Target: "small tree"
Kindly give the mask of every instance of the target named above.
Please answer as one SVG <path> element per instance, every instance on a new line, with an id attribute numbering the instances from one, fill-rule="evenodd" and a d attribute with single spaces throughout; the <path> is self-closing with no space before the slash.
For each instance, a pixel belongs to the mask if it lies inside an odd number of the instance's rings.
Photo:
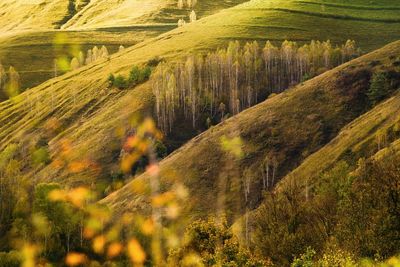
<path id="1" fill-rule="evenodd" d="M 141 72 L 139 67 L 137 66 L 133 66 L 130 72 L 129 79 L 129 83 L 133 84 L 137 84 L 139 82 L 140 76 L 140 72 Z"/>
<path id="2" fill-rule="evenodd" d="M 386 74 L 381 72 L 379 73 L 374 73 L 371 80 L 370 87 L 367 93 L 367 95 L 370 101 L 373 105 L 375 105 L 387 97 L 390 91 L 390 84 Z"/>
<path id="3" fill-rule="evenodd" d="M 6 79 L 7 79 L 5 70 L 0 61 L 0 89 L 1 91 L 4 87 L 6 83 Z"/>
<path id="4" fill-rule="evenodd" d="M 113 84 L 114 86 L 115 78 L 114 74 L 110 74 L 108 78 L 109 87 L 111 87 Z"/>
<path id="5" fill-rule="evenodd" d="M 197 16 L 194 10 L 192 10 L 190 14 L 190 22 L 193 22 L 197 20 Z"/>
<path id="6" fill-rule="evenodd" d="M 101 54 L 101 58 L 108 59 L 109 57 L 109 53 L 107 48 L 105 48 L 107 47 L 103 45 L 101 48 L 100 52 Z"/>
<path id="7" fill-rule="evenodd" d="M 71 60 L 70 66 L 72 71 L 73 70 L 77 70 L 80 66 L 79 60 L 75 57 Z"/>
<path id="8" fill-rule="evenodd" d="M 125 78 L 121 75 L 119 75 L 115 77 L 113 85 L 118 88 L 121 89 L 126 89 L 128 87 L 128 83 Z"/>
<path id="9" fill-rule="evenodd" d="M 7 94 L 10 98 L 18 95 L 19 94 L 20 86 L 20 77 L 18 73 L 15 69 L 15 68 L 11 66 L 9 69 L 9 75 L 8 82 L 6 86 L 6 92 Z"/>
<path id="10" fill-rule="evenodd" d="M 88 65 L 93 62 L 93 54 L 91 49 L 90 48 L 87 52 L 86 61 L 85 59 L 85 64 Z"/>
<path id="11" fill-rule="evenodd" d="M 83 66 L 85 63 L 85 59 L 84 55 L 82 51 L 80 51 L 78 55 L 78 59 L 80 66 Z"/>

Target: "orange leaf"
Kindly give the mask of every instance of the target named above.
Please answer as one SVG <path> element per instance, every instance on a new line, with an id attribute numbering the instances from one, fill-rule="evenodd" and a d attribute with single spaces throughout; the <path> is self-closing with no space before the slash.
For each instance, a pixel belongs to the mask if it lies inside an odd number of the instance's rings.
<path id="1" fill-rule="evenodd" d="M 87 259 L 86 255 L 81 253 L 72 252 L 68 254 L 66 258 L 66 264 L 69 266 L 77 266 L 85 263 Z"/>
<path id="2" fill-rule="evenodd" d="M 127 249 L 128 249 L 128 254 L 131 260 L 134 264 L 143 264 L 146 258 L 146 255 L 144 251 L 139 243 L 136 239 L 133 239 L 129 241 Z"/>
<path id="3" fill-rule="evenodd" d="M 121 252 L 123 248 L 123 247 L 120 243 L 116 242 L 112 243 L 111 243 L 107 251 L 107 255 L 109 258 L 113 258 L 119 255 Z"/>
<path id="4" fill-rule="evenodd" d="M 106 240 L 104 236 L 97 236 L 93 241 L 93 250 L 98 254 L 99 254 L 103 253 Z"/>

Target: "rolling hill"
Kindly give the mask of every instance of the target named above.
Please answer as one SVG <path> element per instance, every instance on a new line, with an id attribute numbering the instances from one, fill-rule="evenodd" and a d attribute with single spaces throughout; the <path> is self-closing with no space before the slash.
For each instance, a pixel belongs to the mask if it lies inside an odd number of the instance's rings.
<path id="1" fill-rule="evenodd" d="M 0 61 L 5 67 L 14 66 L 21 76 L 22 89 L 31 88 L 49 79 L 54 77 L 54 59 L 65 58 L 69 61 L 81 51 L 85 53 L 90 48 L 105 45 L 111 53 L 117 52 L 120 45 L 127 47 L 176 28 L 178 19 L 183 18 L 188 21 L 188 16 L 190 9 L 186 7 L 178 8 L 176 1 L 146 1 L 145 5 L 140 1 L 42 1 L 40 5 L 17 0 L 4 3 L 4 12 L 0 17 L 3 21 L 3 32 L 0 36 Z M 244 2 L 244 0 L 222 1 L 203 1 L 195 6 L 198 17 L 206 16 L 228 7 Z M 58 76 L 66 71 L 58 69 Z M 0 92 L 0 101 L 6 96 Z M 15 12 L 19 13 L 16 20 Z M 56 14 L 53 9 L 57 10 Z"/>
<path id="2" fill-rule="evenodd" d="M 178 8 L 176 1 L 80 0 L 35 1 L 5 0 L 0 5 L 0 59 L 4 65 L 15 65 L 27 90 L 5 101 L 0 100 L 0 265 L 19 265 L 21 261 L 71 265 L 111 263 L 157 265 L 163 261 L 164 247 L 171 249 L 167 263 L 177 266 L 186 261 L 203 261 L 206 265 L 221 262 L 255 262 L 260 258 L 267 260 L 261 266 L 289 266 L 292 261 L 309 266 L 315 260 L 341 263 L 366 257 L 380 261 L 397 254 L 400 242 L 399 173 L 400 141 L 400 3 L 396 0 L 252 0 L 248 2 L 241 0 L 199 1 L 195 7 L 200 19 L 177 27 L 177 19 L 187 18 L 190 7 Z M 106 45 L 111 53 L 96 49 L 86 63 L 67 71 L 71 57 L 94 46 Z M 165 136 L 154 129 L 155 117 L 164 117 Z M 284 42 L 280 51 L 267 42 L 267 49 L 261 50 L 267 40 L 276 45 Z M 297 48 L 311 40 L 330 41 Z M 190 222 L 215 216 L 216 222 L 197 221 L 189 227 Z M 194 124 L 207 124 L 206 131 L 194 129 Z M 333 69 L 328 69 L 360 54 L 365 54 Z M 276 89 L 274 84 L 291 84 L 286 90 Z M 252 101 L 254 91 L 265 98 Z M 186 114 L 175 116 L 175 105 Z M 14 74 L 9 87 L 15 86 L 18 75 Z M 251 107 L 239 112 L 244 101 Z M 63 71 L 53 67 L 55 58 Z M 257 88 L 257 82 L 271 88 Z M 275 80 L 257 76 L 274 76 Z"/>
<path id="3" fill-rule="evenodd" d="M 400 50 L 399 42 L 395 42 L 383 48 L 332 70 L 249 109 L 214 127 L 193 139 L 161 162 L 161 183 L 166 189 L 173 178 L 185 185 L 190 191 L 191 201 L 185 205 L 189 217 L 202 217 L 214 214 L 226 213 L 229 219 L 238 218 L 247 208 L 251 210 L 257 206 L 262 198 L 262 191 L 273 188 L 274 184 L 291 171 L 296 170 L 289 175 L 303 181 L 309 177 L 309 172 L 323 171 L 324 166 L 328 167 L 343 153 L 363 140 L 369 140 L 380 127 L 388 127 L 398 121 L 398 95 L 359 119 L 355 119 L 369 107 L 365 95 L 369 85 L 369 79 L 374 71 L 392 71 Z M 146 183 L 150 177 L 145 174 L 136 178 L 122 189 L 111 194 L 103 201 L 119 212 L 126 210 L 145 210 L 146 196 L 135 191 L 139 184 Z M 230 156 L 223 148 L 221 140 L 224 136 L 228 138 L 240 137 L 243 143 L 242 147 L 244 156 L 240 159 Z M 265 170 L 268 163 L 271 172 L 276 163 L 276 176 L 267 180 Z M 339 133 L 340 129 L 354 120 L 332 142 L 324 146 Z M 279 186 L 290 183 L 289 178 L 284 178 Z M 248 185 L 248 197 L 246 202 L 244 189 Z M 299 175 L 302 169 L 308 171 L 304 176 Z"/>
<path id="4" fill-rule="evenodd" d="M 154 103 L 149 83 L 138 88 L 127 90 L 107 89 L 107 78 L 110 73 L 127 73 L 133 64 L 142 64 L 156 57 L 160 57 L 166 60 L 176 59 L 189 53 L 208 51 L 224 45 L 230 40 L 273 40 L 277 42 L 287 39 L 301 41 L 316 39 L 331 39 L 334 44 L 351 38 L 357 40 L 361 49 L 370 50 L 400 37 L 400 29 L 397 22 L 385 22 L 372 18 L 368 20 L 357 17 L 357 8 L 376 15 L 386 6 L 399 5 L 391 0 L 379 5 L 352 6 L 353 19 L 333 18 L 324 14 L 328 11 L 321 12 L 319 16 L 298 13 L 286 10 L 288 1 L 274 1 L 266 3 L 262 1 L 253 1 L 220 12 L 198 21 L 138 44 L 112 56 L 109 60 L 103 60 L 51 80 L 22 94 L 12 101 L 6 101 L 0 104 L 0 130 L 1 150 L 11 143 L 25 144 L 41 138 L 46 121 L 51 117 L 60 121 L 62 132 L 48 138 L 51 153 L 56 159 L 60 138 L 69 140 L 82 158 L 88 158 L 103 165 L 103 177 L 108 175 L 109 169 L 116 165 L 115 158 L 121 141 L 115 136 L 114 131 L 121 125 L 126 125 L 125 118 L 144 111 L 150 112 Z M 35 176 L 44 177 L 48 180 L 56 179 L 66 182 L 79 181 L 87 184 L 97 176 L 92 174 L 82 175 L 73 180 L 67 170 L 60 170 L 56 173 L 48 166 L 41 170 Z M 304 6 L 293 0 L 292 10 L 297 10 Z M 376 29 L 374 36 L 369 35 L 371 27 Z M 285 11 L 276 9 L 280 4 L 285 6 Z M 316 30 L 314 24 L 323 25 Z M 347 5 L 337 8 L 349 9 Z"/>

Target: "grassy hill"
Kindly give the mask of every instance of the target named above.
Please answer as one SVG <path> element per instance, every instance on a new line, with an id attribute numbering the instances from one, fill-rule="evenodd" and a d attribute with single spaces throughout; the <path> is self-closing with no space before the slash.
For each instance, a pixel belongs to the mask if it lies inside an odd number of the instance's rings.
<path id="1" fill-rule="evenodd" d="M 339 247 L 361 257 L 365 257 L 382 248 L 374 242 L 382 236 L 382 240 L 387 237 L 388 250 L 395 243 L 394 232 L 384 237 L 377 229 L 385 224 L 377 224 L 378 220 L 392 216 L 385 213 L 392 210 L 383 206 L 377 207 L 383 203 L 390 205 L 390 196 L 396 189 L 395 184 L 398 178 L 398 158 L 400 154 L 400 95 L 398 90 L 394 95 L 351 122 L 341 129 L 337 136 L 317 151 L 308 156 L 300 165 L 288 173 L 264 199 L 258 208 L 248 212 L 233 224 L 233 231 L 240 237 L 242 242 L 250 245 L 264 255 L 283 265 L 288 265 L 287 259 L 304 252 L 305 246 L 321 251 L 330 246 Z M 370 55 L 376 56 L 383 65 L 376 70 L 383 71 L 394 63 L 379 57 L 382 50 Z M 357 240 L 362 239 L 365 233 L 367 237 L 362 249 L 356 246 Z M 251 234 L 246 238 L 245 227 L 247 221 Z M 342 236 L 349 235 L 347 240 Z M 397 63 L 396 71 L 400 70 Z M 293 222 L 296 226 L 291 229 Z M 350 232 L 345 231 L 348 226 Z M 346 209 L 352 210 L 349 214 Z M 357 214 L 358 210 L 363 215 Z"/>
<path id="2" fill-rule="evenodd" d="M 31 88 L 53 77 L 54 73 L 53 63 L 56 58 L 66 57 L 70 61 L 74 55 L 76 57 L 80 50 L 84 52 L 96 45 L 100 46 L 105 45 L 111 53 L 117 52 L 120 45 L 127 47 L 176 28 L 178 19 L 183 18 L 187 21 L 190 10 L 186 7 L 179 9 L 176 1 L 146 1 L 145 5 L 140 1 L 64 1 L 44 1 L 40 5 L 30 4 L 20 1 L 10 1 L 4 4 L 5 10 L 0 19 L 4 20 L 3 27 L 3 32 L 0 36 L 0 62 L 6 67 L 13 65 L 21 75 L 22 89 Z M 222 9 L 244 2 L 244 0 L 222 1 L 202 1 L 195 7 L 198 17 L 203 17 L 214 13 Z M 68 2 L 74 3 L 72 12 Z M 21 20 L 15 19 L 16 15 L 21 16 Z M 5 97 L 0 91 L 0 100 Z M 63 30 L 54 30 L 62 27 Z M 60 69 L 59 74 L 64 73 Z"/>
<path id="3" fill-rule="evenodd" d="M 83 30 L 77 31 L 56 31 L 52 30 L 27 32 L 22 33 L 18 32 L 13 32 L 0 37 L 0 61 L 4 67 L 14 66 L 20 74 L 21 80 L 22 90 L 36 86 L 49 79 L 54 77 L 54 62 L 56 59 L 65 58 L 69 61 L 81 51 L 86 54 L 87 50 L 96 46 L 100 47 L 105 44 L 110 53 L 114 53 L 118 51 L 120 46 L 128 47 L 149 38 L 154 37 L 166 31 L 173 29 L 175 26 L 131 26 L 133 27 L 116 30 L 101 30 L 87 31 Z M 66 72 L 58 68 L 58 76 Z"/>
<path id="4" fill-rule="evenodd" d="M 399 24 L 372 20 L 367 21 L 358 18 L 355 10 L 353 20 L 329 17 L 324 15 L 316 16 L 272 9 L 271 5 L 287 5 L 287 1 L 276 1 L 265 3 L 261 1 L 253 1 L 234 8 L 228 9 L 181 28 L 174 30 L 155 38 L 145 41 L 111 57 L 110 61 L 100 61 L 49 81 L 28 91 L 12 101 L 7 101 L 0 104 L 0 130 L 1 149 L 14 142 L 23 144 L 39 138 L 48 119 L 55 118 L 60 121 L 62 132 L 48 138 L 51 154 L 57 158 L 57 146 L 61 137 L 69 140 L 82 157 L 88 158 L 102 165 L 106 173 L 116 162 L 112 160 L 118 151 L 109 144 L 120 145 L 120 140 L 114 135 L 114 130 L 127 123 L 122 119 L 152 108 L 153 98 L 148 83 L 138 88 L 123 91 L 107 89 L 107 78 L 110 73 L 127 73 L 133 64 L 142 64 L 157 56 L 169 60 L 178 58 L 192 52 L 207 51 L 224 45 L 230 40 L 256 39 L 281 41 L 287 39 L 300 41 L 314 39 L 331 39 L 335 44 L 350 38 L 355 39 L 364 50 L 369 50 L 400 37 Z M 56 178 L 65 181 L 70 181 L 70 174 L 65 169 L 55 174 L 49 165 L 41 172 L 46 179 Z M 371 4 L 363 8 L 372 14 L 380 14 L 382 7 Z M 78 179 L 85 183 L 95 177 L 92 173 Z M 370 34 L 371 27 L 376 29 L 374 36 Z M 299 8 L 297 2 L 293 2 L 293 9 Z M 399 5 L 392 1 L 385 4 Z M 129 101 L 138 104 L 126 105 Z M 314 28 L 317 23 L 321 28 Z M 148 103 L 142 99 L 149 99 Z"/>
<path id="5" fill-rule="evenodd" d="M 2 32 L 13 30 L 47 29 L 57 27 L 64 17 L 68 16 L 68 7 L 70 1 L 66 0 L 54 0 L 56 1 L 48 0 L 28 1 L 20 0 L 4 0 L 0 5 L 1 12 L 0 19 L 0 28 Z"/>
<path id="6" fill-rule="evenodd" d="M 167 188 L 171 181 L 177 181 L 184 184 L 190 192 L 190 203 L 184 203 L 190 217 L 194 217 L 224 213 L 231 219 L 258 205 L 262 197 L 263 183 L 267 183 L 265 190 L 272 188 L 275 183 L 304 161 L 304 170 L 312 171 L 317 169 L 321 172 L 321 166 L 330 166 L 323 159 L 334 161 L 339 155 L 327 153 L 326 148 L 337 153 L 337 149 L 324 145 L 334 138 L 343 126 L 355 119 L 368 108 L 365 94 L 368 88 L 371 74 L 376 71 L 389 71 L 397 68 L 392 65 L 400 51 L 399 42 L 395 42 L 377 51 L 339 67 L 249 109 L 214 127 L 193 139 L 161 162 L 161 183 L 163 188 Z M 348 126 L 337 138 L 344 136 L 359 142 L 359 136 L 375 134 L 370 130 L 378 127 L 388 127 L 380 122 L 385 121 L 389 125 L 398 119 L 398 96 L 381 105 L 381 111 L 367 114 L 369 125 L 358 124 L 359 119 Z M 148 181 L 149 177 L 145 174 L 136 178 L 128 185 L 103 200 L 117 211 L 145 209 L 146 197 L 134 190 L 139 185 Z M 242 141 L 243 158 L 234 158 L 223 149 L 223 136 L 229 139 L 240 137 Z M 276 165 L 276 175 L 273 181 L 272 174 L 266 182 L 265 168 L 269 161 L 271 171 L 274 161 Z M 343 152 L 352 146 L 345 141 L 332 140 L 335 147 L 340 146 Z M 244 190 L 248 184 L 248 198 L 246 202 Z M 281 183 L 291 182 L 286 177 Z M 347 128 L 353 131 L 349 136 Z M 378 116 L 383 118 L 374 120 Z"/>

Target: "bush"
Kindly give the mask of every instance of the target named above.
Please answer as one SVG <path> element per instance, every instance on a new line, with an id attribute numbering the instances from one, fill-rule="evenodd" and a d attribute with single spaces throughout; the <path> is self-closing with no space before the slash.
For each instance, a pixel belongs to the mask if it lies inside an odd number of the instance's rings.
<path id="1" fill-rule="evenodd" d="M 116 77 L 112 74 L 110 74 L 108 79 L 109 85 L 109 86 L 113 86 L 118 88 L 121 89 L 125 89 L 132 86 L 135 86 L 142 83 L 146 81 L 150 78 L 151 73 L 152 69 L 148 66 L 141 68 L 135 65 L 136 66 L 133 66 L 129 74 L 129 75 L 128 79 L 121 75 L 116 76 Z"/>
<path id="2" fill-rule="evenodd" d="M 372 78 L 371 80 L 370 87 L 367 93 L 367 95 L 371 103 L 371 104 L 375 105 L 384 99 L 389 95 L 390 91 L 390 83 L 386 73 L 375 73 Z"/>
<path id="3" fill-rule="evenodd" d="M 50 154 L 47 146 L 43 146 L 38 148 L 32 153 L 32 161 L 35 166 L 37 166 L 43 164 L 45 165 L 50 163 L 51 161 Z"/>
<path id="4" fill-rule="evenodd" d="M 313 267 L 314 265 L 313 259 L 316 254 L 315 250 L 314 250 L 309 247 L 304 254 L 302 254 L 299 258 L 295 258 L 292 264 L 291 263 L 291 267 Z"/>
<path id="5" fill-rule="evenodd" d="M 20 252 L 12 251 L 7 253 L 5 252 L 0 252 L 0 267 L 17 267 L 21 266 L 22 260 L 23 262 L 23 257 Z"/>
<path id="6" fill-rule="evenodd" d="M 190 257 L 192 264 L 194 257 L 196 260 L 196 266 L 241 266 L 258 267 L 271 266 L 270 261 L 258 258 L 256 255 L 251 255 L 249 251 L 240 247 L 239 244 L 230 231 L 226 223 L 222 223 L 222 225 L 217 225 L 214 221 L 211 220 L 207 221 L 197 221 L 191 224 L 187 229 L 185 233 L 185 244 L 181 247 L 170 252 L 168 259 L 168 266 L 194 266 L 188 263 Z"/>
<path id="7" fill-rule="evenodd" d="M 160 63 L 164 61 L 163 59 L 157 56 L 158 57 L 155 57 L 149 60 L 146 65 L 149 67 L 155 67 Z"/>
<path id="8" fill-rule="evenodd" d="M 129 77 L 129 83 L 133 84 L 137 84 L 139 81 L 141 75 L 141 71 L 139 67 L 137 66 L 133 66 L 133 68 L 131 70 Z"/>
<path id="9" fill-rule="evenodd" d="M 115 79 L 113 85 L 119 89 L 126 89 L 128 87 L 128 83 L 125 78 L 121 75 L 118 75 Z"/>
<path id="10" fill-rule="evenodd" d="M 108 80 L 109 85 L 110 87 L 114 85 L 115 80 L 115 76 L 112 74 L 110 74 Z"/>

